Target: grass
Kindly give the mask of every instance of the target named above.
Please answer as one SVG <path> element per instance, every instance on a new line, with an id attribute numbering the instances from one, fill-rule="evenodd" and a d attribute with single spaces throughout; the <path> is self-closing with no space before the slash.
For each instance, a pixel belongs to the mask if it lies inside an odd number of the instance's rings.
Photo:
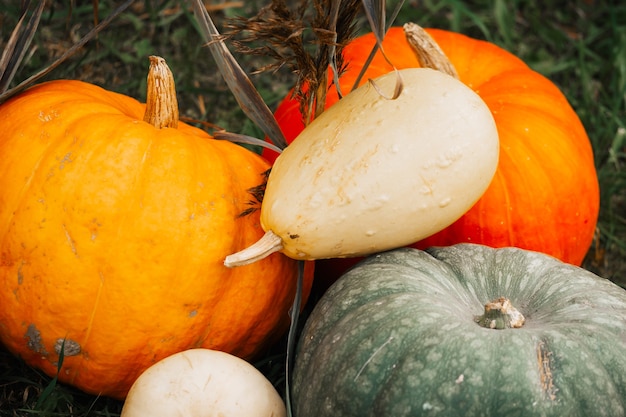
<path id="1" fill-rule="evenodd" d="M 593 145 L 602 195 L 597 238 L 583 266 L 624 286 L 626 282 L 626 112 L 626 6 L 617 1 L 548 1 L 542 2 L 493 0 L 477 1 L 443 0 L 407 1 L 398 17 L 397 23 L 412 21 L 428 27 L 437 27 L 457 31 L 498 44 L 522 58 L 532 67 L 552 79 L 564 92 L 584 123 Z M 260 132 L 244 117 L 219 75 L 194 26 L 193 16 L 185 1 L 154 0 L 147 2 L 137 2 L 75 57 L 49 75 L 47 79 L 68 78 L 85 80 L 143 100 L 148 55 L 157 54 L 166 58 L 176 77 L 182 114 L 192 118 L 210 121 L 228 130 L 260 137 Z M 62 385 L 30 368 L 4 351 L 0 349 L 0 416 L 117 416 L 121 409 L 121 403 L 107 398 L 96 398 Z M 68 48 L 94 25 L 94 2 L 58 1 L 49 2 L 25 65 L 17 72 L 16 80 L 23 80 Z M 271 108 L 286 94 L 293 81 L 291 73 L 253 75 L 253 81 Z M 253 14 L 261 1 L 213 2 L 222 8 L 211 13 L 219 27 L 228 17 Z M 259 368 L 279 386 L 281 382 L 284 339 L 258 363 Z M 19 1 L 0 0 L 0 39 L 6 42 L 19 14 Z M 262 64 L 257 58 L 237 56 L 246 70 L 251 73 Z M 97 16 L 101 19 L 113 10 L 109 2 L 100 2 Z"/>

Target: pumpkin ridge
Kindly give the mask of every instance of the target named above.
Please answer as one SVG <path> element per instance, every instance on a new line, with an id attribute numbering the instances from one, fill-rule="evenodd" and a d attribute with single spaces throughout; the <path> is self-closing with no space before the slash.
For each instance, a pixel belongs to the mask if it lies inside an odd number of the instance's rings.
<path id="1" fill-rule="evenodd" d="M 26 178 L 27 178 L 20 190 L 17 197 L 10 204 L 17 209 L 9 210 L 9 215 L 0 232 L 3 239 L 2 243 L 4 243 L 4 239 L 8 238 L 7 231 L 16 215 L 20 212 L 20 208 L 27 204 L 27 196 L 28 192 L 32 191 L 31 188 L 34 179 L 38 176 L 44 176 L 40 171 L 40 166 L 55 165 L 53 164 L 45 164 L 49 159 L 54 157 L 50 156 L 55 152 L 53 148 L 65 139 L 64 137 L 60 138 L 55 138 L 58 140 L 51 142 L 48 134 L 48 139 L 45 145 L 41 146 L 42 150 Z M 0 144 L 0 153 L 1 151 L 1 146 L 6 142 L 2 141 Z"/>
<path id="2" fill-rule="evenodd" d="M 101 300 L 101 296 L 103 292 L 105 284 L 105 278 L 101 271 L 98 271 L 100 280 L 100 285 L 97 291 L 95 301 L 87 322 L 83 337 L 82 337 L 80 342 L 78 342 L 83 352 L 88 349 L 94 322 Z M 83 369 L 83 364 L 86 359 L 85 355 L 78 355 L 76 367 L 78 371 L 72 374 L 69 383 L 73 385 L 80 374 L 80 369 Z"/>
<path id="3" fill-rule="evenodd" d="M 137 206 L 142 207 L 138 203 L 143 196 L 143 191 L 145 188 L 145 184 L 150 157 L 149 156 L 155 144 L 155 135 L 150 135 L 148 142 L 143 146 L 144 150 L 140 153 L 142 154 L 139 164 L 135 167 L 132 185 L 125 190 L 124 197 L 125 207 L 124 214 L 117 223 L 117 229 L 115 236 L 114 244 L 117 246 L 122 239 L 120 239 L 127 227 L 127 221 L 129 217 L 133 212 L 132 207 Z M 125 174 L 131 173 L 130 171 Z"/>

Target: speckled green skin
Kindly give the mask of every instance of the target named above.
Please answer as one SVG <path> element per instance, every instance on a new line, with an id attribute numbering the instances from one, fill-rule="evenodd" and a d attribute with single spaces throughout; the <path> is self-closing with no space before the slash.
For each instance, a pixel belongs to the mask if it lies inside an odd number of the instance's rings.
<path id="1" fill-rule="evenodd" d="M 320 300 L 306 324 L 298 348 L 293 376 L 294 417 L 324 417 L 495 416 L 622 417 L 626 415 L 626 291 L 610 282 L 580 268 L 565 264 L 548 256 L 518 249 L 495 249 L 469 244 L 421 251 L 405 248 L 372 256 L 344 275 Z M 501 296 L 506 296 L 527 319 L 520 329 L 497 330 L 480 327 L 474 319 L 483 312 L 484 304 Z"/>

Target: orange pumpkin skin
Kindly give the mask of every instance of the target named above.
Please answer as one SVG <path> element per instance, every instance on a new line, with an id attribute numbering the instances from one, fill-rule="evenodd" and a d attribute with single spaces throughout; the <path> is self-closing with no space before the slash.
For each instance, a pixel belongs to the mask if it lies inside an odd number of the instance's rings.
<path id="1" fill-rule="evenodd" d="M 547 253 L 569 263 L 580 265 L 591 245 L 599 211 L 599 189 L 591 145 L 582 123 L 560 90 L 549 80 L 531 69 L 520 59 L 493 44 L 448 31 L 427 29 L 457 70 L 461 80 L 478 93 L 492 111 L 500 137 L 500 161 L 495 177 L 483 197 L 460 219 L 444 230 L 412 246 L 422 249 L 431 246 L 449 245 L 462 242 L 480 243 L 494 247 L 514 246 Z M 369 34 L 356 39 L 344 49 L 344 56 L 349 65 L 340 82 L 343 94 L 348 93 L 375 43 L 373 35 Z M 390 29 L 383 43 L 386 54 L 398 69 L 420 66 L 405 37 L 402 28 L 396 27 Z M 275 116 L 289 141 L 294 139 L 304 127 L 298 102 L 287 96 L 276 110 Z M 393 70 L 378 52 L 361 83 Z M 332 86 L 327 94 L 326 108 L 338 100 L 336 89 Z M 268 151 L 264 155 L 271 161 L 276 155 Z M 341 261 L 340 269 L 353 262 Z"/>
<path id="2" fill-rule="evenodd" d="M 56 374 L 61 342 L 65 337 L 65 353 L 59 379 L 90 393 L 123 398 L 138 375 L 155 362 L 178 351 L 198 347 L 221 350 L 249 359 L 286 331 L 297 278 L 297 263 L 279 253 L 249 266 L 230 269 L 222 265 L 225 256 L 255 242 L 263 235 L 257 211 L 239 217 L 255 200 L 248 190 L 261 184 L 269 164 L 259 156 L 230 142 L 214 140 L 202 130 L 180 123 L 178 129 L 157 129 L 142 120 L 145 106 L 131 98 L 77 81 L 53 81 L 33 88 L 0 106 L 0 338 L 9 350 L 50 375 Z M 312 272 L 309 265 L 305 280 L 305 300 L 311 286 Z"/>

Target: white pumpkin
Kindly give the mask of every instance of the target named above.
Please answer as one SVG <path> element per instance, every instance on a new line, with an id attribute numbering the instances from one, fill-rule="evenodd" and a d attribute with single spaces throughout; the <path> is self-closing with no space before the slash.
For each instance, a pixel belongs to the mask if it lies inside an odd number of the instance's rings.
<path id="1" fill-rule="evenodd" d="M 410 244 L 442 230 L 463 215 L 484 193 L 496 171 L 499 149 L 497 129 L 491 112 L 479 96 L 457 79 L 432 69 L 412 68 L 399 71 L 405 87 L 399 97 L 393 100 L 383 97 L 370 82 L 347 95 L 310 124 L 277 159 L 270 173 L 261 210 L 261 223 L 267 234 L 259 246 L 228 257 L 225 264 L 231 266 L 252 262 L 278 249 L 295 260 L 361 256 Z M 373 81 L 379 90 L 392 91 L 396 81 L 396 73 L 389 73 Z"/>
<path id="2" fill-rule="evenodd" d="M 286 417 L 286 409 L 281 397 L 272 385 L 259 371 L 246 361 L 227 353 L 208 349 L 191 349 L 170 356 L 158 362 L 143 372 L 131 387 L 122 409 L 121 417 Z"/>

